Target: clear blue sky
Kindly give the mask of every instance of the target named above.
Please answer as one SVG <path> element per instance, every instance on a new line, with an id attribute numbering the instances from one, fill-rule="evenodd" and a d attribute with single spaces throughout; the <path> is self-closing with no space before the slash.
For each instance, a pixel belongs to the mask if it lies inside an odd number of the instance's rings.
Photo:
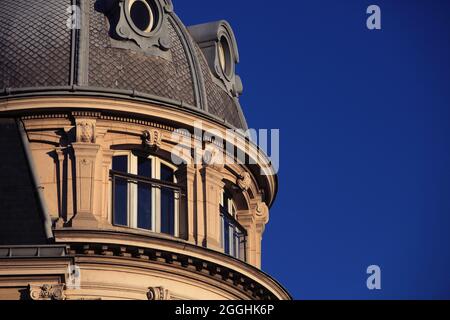
<path id="1" fill-rule="evenodd" d="M 369 299 L 450 298 L 450 0 L 289 0 L 285 1 L 249 0 L 174 0 L 175 10 L 187 25 L 222 19 L 228 20 L 235 29 L 241 56 L 238 72 L 243 79 L 245 89 L 241 101 L 250 126 L 254 128 L 281 128 L 281 159 L 279 192 L 263 242 L 263 269 L 277 279 L 298 299 Z M 382 267 L 382 290 L 374 292 L 366 288 L 366 267 L 373 263 Z M 369 31 L 366 27 L 366 8 L 372 4 L 380 5 L 382 12 L 382 31 Z"/>

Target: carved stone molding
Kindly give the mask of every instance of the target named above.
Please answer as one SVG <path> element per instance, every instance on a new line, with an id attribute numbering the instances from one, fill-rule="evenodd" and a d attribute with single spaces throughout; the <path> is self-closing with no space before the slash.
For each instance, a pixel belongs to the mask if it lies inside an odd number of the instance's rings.
<path id="1" fill-rule="evenodd" d="M 155 56 L 170 60 L 172 56 L 169 50 L 172 46 L 172 41 L 169 26 L 170 26 L 169 17 L 173 9 L 172 0 L 96 0 L 96 9 L 104 14 L 109 22 L 109 30 L 110 40 L 112 47 L 140 52 L 143 51 L 147 55 Z M 140 15 L 146 15 L 148 20 L 144 21 L 145 25 L 138 26 L 136 23 L 143 22 L 135 18 L 132 12 L 132 8 L 135 3 L 139 3 L 144 7 L 140 9 Z"/>
<path id="2" fill-rule="evenodd" d="M 76 142 L 81 143 L 95 143 L 96 141 L 96 120 L 94 119 L 76 119 Z"/>
<path id="3" fill-rule="evenodd" d="M 101 243 L 74 243 L 69 245 L 68 253 L 72 255 L 82 255 L 86 257 L 101 257 L 108 256 L 108 258 L 117 257 L 123 257 L 125 253 L 129 258 L 150 263 L 155 262 L 159 264 L 166 264 L 176 268 L 181 268 L 220 281 L 231 284 L 249 296 L 259 300 L 277 300 L 278 298 L 269 290 L 253 279 L 235 270 L 225 267 L 214 262 L 208 261 L 185 254 L 151 248 L 147 248 L 132 246 L 125 246 Z M 149 292 L 157 297 L 164 297 L 160 290 L 155 290 L 155 288 L 149 288 Z"/>
<path id="4" fill-rule="evenodd" d="M 34 300 L 64 300 L 66 299 L 65 290 L 65 285 L 63 284 L 51 285 L 45 284 L 41 286 L 31 285 L 29 285 L 29 294 L 31 299 Z"/>
<path id="5" fill-rule="evenodd" d="M 165 287 L 150 287 L 148 292 L 147 294 L 148 300 L 170 300 L 171 298 L 169 290 L 164 288 Z"/>
<path id="6" fill-rule="evenodd" d="M 248 190 L 250 188 L 252 180 L 250 175 L 249 173 L 244 171 L 239 176 L 237 182 L 238 186 L 244 191 Z"/>
<path id="7" fill-rule="evenodd" d="M 197 153 L 201 154 L 202 158 L 202 161 L 203 165 L 214 169 L 219 172 L 221 172 L 224 168 L 224 158 L 223 154 L 219 149 L 214 143 L 206 143 L 204 149 L 199 152 L 198 150 Z"/>
<path id="8" fill-rule="evenodd" d="M 146 149 L 157 150 L 161 147 L 162 141 L 162 135 L 161 131 L 156 129 L 151 129 L 153 130 L 145 130 L 142 135 L 143 144 Z"/>
<path id="9" fill-rule="evenodd" d="M 262 202 L 258 202 L 256 208 L 256 215 L 259 217 L 265 218 L 268 214 L 268 209 L 266 204 Z"/>

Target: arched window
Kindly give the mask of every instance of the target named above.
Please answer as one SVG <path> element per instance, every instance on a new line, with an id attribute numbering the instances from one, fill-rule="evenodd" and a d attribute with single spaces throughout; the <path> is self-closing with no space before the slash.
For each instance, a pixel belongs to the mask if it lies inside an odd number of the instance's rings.
<path id="1" fill-rule="evenodd" d="M 224 190 L 221 197 L 220 210 L 221 221 L 222 245 L 225 253 L 239 259 L 246 261 L 246 245 L 247 233 L 245 229 L 239 223 L 236 219 L 236 207 L 233 201 L 231 194 Z"/>
<path id="2" fill-rule="evenodd" d="M 112 216 L 114 225 L 133 228 L 176 236 L 179 237 L 179 202 L 181 191 L 180 187 L 176 183 L 175 172 L 176 168 L 169 163 L 157 157 L 151 156 L 147 157 L 137 156 L 130 152 L 118 153 L 113 157 L 111 174 L 112 184 Z"/>

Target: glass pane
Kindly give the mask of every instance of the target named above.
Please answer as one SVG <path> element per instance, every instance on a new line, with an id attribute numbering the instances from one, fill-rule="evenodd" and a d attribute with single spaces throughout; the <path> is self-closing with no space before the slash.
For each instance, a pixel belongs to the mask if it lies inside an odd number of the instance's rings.
<path id="1" fill-rule="evenodd" d="M 127 180 L 122 178 L 115 178 L 114 189 L 114 205 L 113 209 L 114 217 L 114 224 L 121 226 L 128 226 L 128 220 L 127 216 L 128 206 L 128 189 Z"/>
<path id="2" fill-rule="evenodd" d="M 230 226 L 227 218 L 225 216 L 224 221 L 224 251 L 226 254 L 230 254 L 230 233 L 229 235 Z"/>
<path id="3" fill-rule="evenodd" d="M 168 182 L 174 182 L 174 171 L 169 167 L 163 164 L 161 164 L 161 170 L 160 174 L 161 178 L 161 181 Z"/>
<path id="4" fill-rule="evenodd" d="M 148 230 L 152 230 L 152 185 L 148 183 L 142 182 L 138 182 L 138 228 Z M 139 157 L 138 160 L 138 175 L 141 176 L 151 178 L 151 169 L 152 163 L 150 159 Z"/>
<path id="5" fill-rule="evenodd" d="M 125 156 L 117 156 L 113 157 L 113 162 L 112 169 L 115 171 L 123 172 L 124 173 L 128 173 L 128 156 L 124 155 Z"/>
<path id="6" fill-rule="evenodd" d="M 161 232 L 167 234 L 171 235 L 175 235 L 175 191 L 169 188 L 161 187 Z M 161 163 L 160 175 L 161 181 L 168 182 L 174 182 L 174 171 L 169 167 Z"/>
<path id="7" fill-rule="evenodd" d="M 234 227 L 230 222 L 229 233 L 229 241 L 230 245 L 229 252 L 230 255 L 235 256 L 234 246 L 235 242 L 234 237 Z"/>
<path id="8" fill-rule="evenodd" d="M 138 228 L 148 230 L 152 230 L 152 187 L 150 184 L 139 182 L 138 185 Z"/>
<path id="9" fill-rule="evenodd" d="M 174 190 L 162 187 L 161 190 L 161 232 L 167 234 L 171 235 L 175 235 L 175 192 Z"/>
<path id="10" fill-rule="evenodd" d="M 151 159 L 150 159 L 139 157 L 138 160 L 138 175 L 141 176 L 151 178 L 152 164 Z"/>
<path id="11" fill-rule="evenodd" d="M 245 236 L 241 234 L 239 241 L 240 241 L 240 245 L 239 258 L 244 261 L 246 260 L 246 238 Z"/>
<path id="12" fill-rule="evenodd" d="M 114 183 L 114 195 L 113 214 L 114 212 L 113 223 L 116 225 L 124 226 L 128 226 L 128 184 L 127 179 L 121 178 L 115 178 Z M 113 157 L 112 170 L 127 173 L 128 171 L 128 156 L 125 155 L 121 156 L 117 156 Z"/>
<path id="13" fill-rule="evenodd" d="M 231 197 L 226 191 L 224 194 L 224 201 L 223 205 L 224 211 L 230 214 L 230 211 L 229 204 Z"/>

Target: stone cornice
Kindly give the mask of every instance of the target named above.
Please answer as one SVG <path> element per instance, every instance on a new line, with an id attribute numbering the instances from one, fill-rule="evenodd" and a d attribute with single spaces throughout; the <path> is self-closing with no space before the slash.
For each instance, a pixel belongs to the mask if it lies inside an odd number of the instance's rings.
<path id="1" fill-rule="evenodd" d="M 98 256 L 103 257 L 116 257 L 167 265 L 184 269 L 215 280 L 239 290 L 251 299 L 283 300 L 291 298 L 285 289 L 272 278 L 258 269 L 234 258 L 215 251 L 193 245 L 181 240 L 175 240 L 108 231 L 90 230 L 65 230 L 55 230 L 56 241 L 68 245 L 70 255 L 92 257 Z"/>

